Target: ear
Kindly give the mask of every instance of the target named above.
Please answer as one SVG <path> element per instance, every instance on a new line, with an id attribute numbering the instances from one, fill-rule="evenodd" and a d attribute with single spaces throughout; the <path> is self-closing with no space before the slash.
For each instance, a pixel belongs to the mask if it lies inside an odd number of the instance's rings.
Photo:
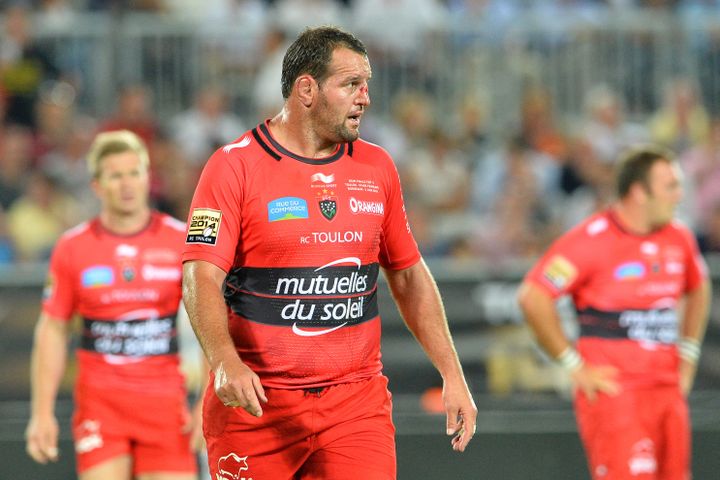
<path id="1" fill-rule="evenodd" d="M 632 198 L 637 202 L 643 205 L 647 201 L 648 193 L 644 185 L 640 182 L 635 182 L 630 188 L 630 193 Z"/>
<path id="2" fill-rule="evenodd" d="M 305 107 L 309 107 L 313 104 L 317 89 L 318 88 L 317 83 L 310 75 L 302 75 L 295 81 L 297 95 L 300 101 Z"/>

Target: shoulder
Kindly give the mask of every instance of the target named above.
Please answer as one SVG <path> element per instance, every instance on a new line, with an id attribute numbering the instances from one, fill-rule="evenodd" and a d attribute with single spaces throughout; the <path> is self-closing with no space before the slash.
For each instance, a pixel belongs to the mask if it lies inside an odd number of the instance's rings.
<path id="1" fill-rule="evenodd" d="M 70 243 L 81 239 L 89 235 L 91 231 L 92 226 L 96 219 L 85 221 L 69 229 L 62 233 L 58 240 L 57 244 L 66 243 Z"/>
<path id="2" fill-rule="evenodd" d="M 369 162 L 375 162 L 383 164 L 393 163 L 392 157 L 383 147 L 368 141 L 362 139 L 358 139 L 350 144 L 352 149 L 352 158 L 358 161 Z"/>
<path id="3" fill-rule="evenodd" d="M 170 230 L 179 232 L 184 233 L 186 229 L 186 223 L 171 216 L 165 213 L 159 212 L 155 212 L 157 220 L 162 227 Z"/>
<path id="4" fill-rule="evenodd" d="M 694 246 L 697 242 L 697 238 L 693 232 L 686 224 L 679 220 L 676 219 L 669 223 L 663 232 L 666 236 L 671 237 L 680 238 L 686 243 Z"/>
<path id="5" fill-rule="evenodd" d="M 599 212 L 588 217 L 575 226 L 568 230 L 563 236 L 569 238 L 576 240 L 582 240 L 589 241 L 605 239 L 611 233 L 612 227 L 611 220 L 607 212 Z"/>
<path id="6" fill-rule="evenodd" d="M 234 140 L 221 146 L 213 153 L 208 161 L 207 166 L 217 168 L 221 166 L 239 167 L 247 162 L 258 158 L 264 156 L 264 151 L 260 142 L 259 143 L 253 134 L 254 129 L 246 132 Z"/>
<path id="7" fill-rule="evenodd" d="M 88 243 L 94 240 L 92 232 L 94 223 L 97 219 L 93 219 L 81 223 L 69 229 L 62 233 L 56 242 L 53 249 L 53 256 L 66 258 L 78 249 L 83 250 L 88 249 Z"/>

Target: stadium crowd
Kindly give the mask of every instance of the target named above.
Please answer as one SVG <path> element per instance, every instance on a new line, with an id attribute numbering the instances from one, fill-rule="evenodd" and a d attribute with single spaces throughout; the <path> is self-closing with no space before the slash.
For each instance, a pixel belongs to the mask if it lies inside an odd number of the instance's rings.
<path id="1" fill-rule="evenodd" d="M 124 128 L 134 131 L 148 143 L 152 159 L 152 200 L 159 209 L 185 220 L 193 189 L 205 160 L 217 147 L 232 141 L 248 127 L 280 109 L 279 64 L 288 33 L 301 30 L 307 17 L 318 23 L 342 23 L 351 16 L 356 32 L 379 27 L 385 34 L 369 44 L 392 73 L 393 60 L 405 64 L 418 54 L 415 36 L 428 32 L 442 23 L 472 16 L 488 16 L 498 31 L 512 23 L 514 16 L 529 11 L 543 18 L 557 18 L 557 12 L 593 20 L 614 9 L 652 9 L 688 18 L 719 7 L 718 1 L 590 1 L 399 0 L 387 3 L 376 0 L 173 0 L 56 0 L 0 1 L 0 263 L 44 262 L 60 233 L 96 211 L 83 157 L 95 132 Z M 645 90 L 631 92 L 602 82 L 585 92 L 583 115 L 567 116 L 544 84 L 530 81 L 524 87 L 512 125 L 494 126 L 488 103 L 494 92 L 467 96 L 456 110 L 442 117 L 436 114 L 434 91 L 419 82 L 413 90 L 384 86 L 390 91 L 391 115 L 369 115 L 362 126 L 362 136 L 387 147 L 399 166 L 412 227 L 425 257 L 533 259 L 562 231 L 608 202 L 612 195 L 610 181 L 617 152 L 632 143 L 654 141 L 674 149 L 686 173 L 686 196 L 681 217 L 697 234 L 704 252 L 720 252 L 720 103 L 708 86 L 713 73 L 701 69 L 699 75 L 669 78 L 661 95 L 648 83 Z M 119 13 L 137 11 L 189 17 L 204 22 L 241 16 L 269 25 L 251 67 L 256 79 L 248 96 L 254 100 L 251 115 L 235 113 L 226 86 L 211 83 L 193 92 L 187 109 L 161 115 L 154 104 L 156 92 L 148 78 L 125 83 L 117 93 L 114 111 L 96 113 L 82 101 L 85 83 L 34 34 L 57 27 L 86 11 Z M 711 65 L 720 65 L 719 35 L 698 44 Z M 557 41 L 550 31 L 542 41 Z"/>

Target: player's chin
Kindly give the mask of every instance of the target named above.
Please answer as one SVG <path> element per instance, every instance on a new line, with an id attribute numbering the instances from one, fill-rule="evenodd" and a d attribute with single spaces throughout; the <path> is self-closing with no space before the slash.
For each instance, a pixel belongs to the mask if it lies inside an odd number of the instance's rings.
<path id="1" fill-rule="evenodd" d="M 343 128 L 340 134 L 342 141 L 347 142 L 352 142 L 358 139 L 359 137 L 359 129 Z"/>

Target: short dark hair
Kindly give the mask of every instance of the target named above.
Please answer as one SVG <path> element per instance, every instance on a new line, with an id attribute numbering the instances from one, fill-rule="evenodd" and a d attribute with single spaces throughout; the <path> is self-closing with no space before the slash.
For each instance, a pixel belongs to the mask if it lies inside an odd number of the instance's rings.
<path id="1" fill-rule="evenodd" d="M 642 145 L 633 147 L 625 151 L 621 156 L 616 168 L 616 192 L 619 198 L 623 198 L 627 196 L 633 184 L 640 182 L 649 192 L 649 172 L 654 164 L 663 161 L 668 163 L 672 163 L 676 162 L 675 154 L 670 150 L 660 146 L 652 145 Z"/>
<path id="2" fill-rule="evenodd" d="M 315 28 L 309 28 L 302 32 L 288 49 L 283 59 L 281 83 L 283 98 L 288 99 L 295 81 L 301 74 L 309 74 L 320 83 L 326 78 L 333 51 L 338 47 L 346 48 L 363 55 L 367 56 L 367 50 L 363 43 L 353 35 L 338 28 L 330 26 L 323 26 Z"/>

